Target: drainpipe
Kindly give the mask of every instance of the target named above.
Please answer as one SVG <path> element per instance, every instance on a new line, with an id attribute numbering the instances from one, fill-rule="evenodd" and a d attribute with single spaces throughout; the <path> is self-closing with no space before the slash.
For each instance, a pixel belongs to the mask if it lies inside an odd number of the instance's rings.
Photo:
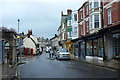
<path id="1" fill-rule="evenodd" d="M 105 34 L 102 34 L 103 40 L 103 61 L 106 60 L 105 48 L 104 35 Z M 103 5 L 104 7 L 103 0 L 102 1 L 102 8 L 101 6 L 102 10 L 102 27 L 104 30 L 104 12 Z"/>

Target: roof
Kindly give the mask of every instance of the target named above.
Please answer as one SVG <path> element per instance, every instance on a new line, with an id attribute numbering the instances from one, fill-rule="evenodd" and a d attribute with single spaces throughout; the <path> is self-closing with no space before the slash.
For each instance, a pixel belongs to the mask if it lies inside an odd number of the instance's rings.
<path id="1" fill-rule="evenodd" d="M 88 2 L 87 0 L 85 3 L 84 1 L 84 3 L 78 10 L 78 11 L 85 6 Z"/>
<path id="2" fill-rule="evenodd" d="M 59 36 L 54 36 L 54 37 L 49 40 L 51 40 L 58 37 Z"/>

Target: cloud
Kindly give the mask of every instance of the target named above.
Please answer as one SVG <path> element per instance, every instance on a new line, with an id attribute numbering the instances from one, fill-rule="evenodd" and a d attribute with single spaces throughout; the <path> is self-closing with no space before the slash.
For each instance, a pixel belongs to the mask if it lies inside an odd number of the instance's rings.
<path id="1" fill-rule="evenodd" d="M 18 27 L 17 21 L 18 17 L 21 21 L 20 22 L 20 32 L 25 32 L 26 34 L 29 29 L 33 29 L 33 34 L 38 37 L 42 37 L 41 36 L 50 38 L 56 34 L 57 32 L 57 30 L 60 25 L 60 17 L 61 11 L 63 11 L 65 15 L 67 11 L 67 9 L 77 10 L 81 5 L 83 1 L 84 3 L 84 0 L 63 0 L 65 1 L 61 0 L 28 0 L 30 1 L 26 0 L 4 0 L 2 4 L 2 11 L 3 15 L 2 16 L 2 25 L 7 27 L 10 28 L 12 27 L 13 28 L 17 30 L 17 25 Z"/>
<path id="2" fill-rule="evenodd" d="M 2 2 L 39 2 L 52 3 L 70 3 L 75 2 L 86 1 L 84 0 L 2 0 Z"/>

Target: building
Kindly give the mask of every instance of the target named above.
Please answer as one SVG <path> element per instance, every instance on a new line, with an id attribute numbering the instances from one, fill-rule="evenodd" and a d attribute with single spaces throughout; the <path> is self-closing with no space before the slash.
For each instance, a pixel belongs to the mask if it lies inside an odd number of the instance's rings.
<path id="1" fill-rule="evenodd" d="M 106 0 L 104 0 L 103 5 L 105 6 L 103 7 L 104 13 L 104 27 L 100 32 L 104 35 L 105 45 L 105 55 L 107 60 L 112 59 L 118 56 L 120 56 L 120 9 L 119 11 L 120 7 L 120 1 L 118 0 L 110 0 L 109 2 Z"/>
<path id="2" fill-rule="evenodd" d="M 67 35 L 67 41 L 72 39 L 72 10 L 68 9 L 67 12 L 67 25 L 66 29 Z"/>
<path id="3" fill-rule="evenodd" d="M 46 47 L 49 46 L 50 46 L 50 42 L 48 38 L 44 39 L 44 37 L 42 37 L 40 38 L 39 36 L 38 40 L 40 51 L 46 51 Z"/>
<path id="4" fill-rule="evenodd" d="M 71 15 L 72 19 L 72 24 L 71 22 L 72 30 L 72 39 L 74 39 L 78 38 L 78 11 L 76 10 L 74 11 L 72 11 L 72 17 Z"/>
<path id="5" fill-rule="evenodd" d="M 49 40 L 52 42 L 52 47 L 59 47 L 58 42 L 58 37 L 56 33 L 55 36 Z"/>
<path id="6" fill-rule="evenodd" d="M 80 37 L 72 40 L 72 41 L 74 44 L 77 50 L 76 49 L 77 53 L 76 54 L 74 50 L 74 55 L 76 55 L 80 58 L 89 59 L 87 58 L 98 59 L 103 60 L 104 55 L 104 51 L 103 47 L 104 49 L 103 42 L 103 37 L 99 32 L 100 29 L 101 31 L 102 27 L 102 10 L 101 6 L 102 6 L 101 0 L 93 1 L 95 0 L 87 0 L 78 10 L 78 37 Z"/>
<path id="7" fill-rule="evenodd" d="M 23 40 L 23 45 L 25 48 L 25 54 L 27 55 L 31 54 L 29 55 L 35 55 L 39 53 L 39 49 L 38 38 L 36 37 L 32 34 L 32 30 L 28 30 L 28 34 L 26 36 Z"/>
<path id="8" fill-rule="evenodd" d="M 77 58 L 78 58 L 78 44 L 77 40 L 74 40 L 78 38 L 78 11 L 76 10 L 74 11 L 72 11 L 72 24 L 71 22 L 72 26 L 72 37 L 74 49 L 74 57 Z"/>
<path id="9" fill-rule="evenodd" d="M 61 15 L 61 22 L 60 26 L 57 31 L 58 33 L 58 38 L 59 46 L 65 46 L 63 44 L 66 40 L 67 37 L 66 32 L 67 34 L 66 30 L 67 22 L 66 23 L 67 19 L 67 15 L 64 15 L 62 10 Z"/>

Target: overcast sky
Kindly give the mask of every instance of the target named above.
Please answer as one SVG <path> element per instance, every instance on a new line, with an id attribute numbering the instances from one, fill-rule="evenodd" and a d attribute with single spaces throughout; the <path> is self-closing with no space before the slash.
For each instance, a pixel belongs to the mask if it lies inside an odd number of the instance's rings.
<path id="1" fill-rule="evenodd" d="M 85 0 L 2 0 L 0 3 L 0 7 L 1 7 L 0 11 L 0 15 L 2 15 L 2 27 L 3 26 L 10 28 L 14 28 L 17 32 L 18 31 L 18 27 L 17 20 L 19 17 L 20 21 L 20 32 L 28 33 L 27 32 L 27 31 L 32 29 L 33 33 L 36 37 L 40 37 L 51 38 L 57 33 L 57 30 L 60 25 L 60 19 L 61 11 L 63 11 L 65 15 L 67 10 L 68 9 L 77 10 L 77 9 L 81 7 L 81 6 Z M 2 14 L 1 13 L 2 11 Z"/>

